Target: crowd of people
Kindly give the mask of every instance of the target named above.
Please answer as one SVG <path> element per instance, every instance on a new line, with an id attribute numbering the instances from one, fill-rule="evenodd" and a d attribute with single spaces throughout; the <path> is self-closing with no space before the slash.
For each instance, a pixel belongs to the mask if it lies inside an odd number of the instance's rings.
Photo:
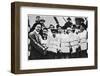
<path id="1" fill-rule="evenodd" d="M 44 23 L 45 23 L 45 20 L 39 18 L 41 17 L 39 16 L 36 17 L 36 22 L 34 23 L 32 27 L 29 31 L 29 42 L 28 46 L 29 54 L 29 60 L 36 59 L 54 59 L 71 58 L 81 58 L 88 57 L 88 31 L 87 33 L 88 27 L 88 23 L 87 18 L 77 17 L 75 19 L 75 24 L 73 24 L 72 20 L 71 22 L 71 17 L 69 17 L 67 18 L 67 22 L 62 26 L 61 27 L 58 23 L 57 25 L 50 24 L 48 28 L 46 26 Z"/>

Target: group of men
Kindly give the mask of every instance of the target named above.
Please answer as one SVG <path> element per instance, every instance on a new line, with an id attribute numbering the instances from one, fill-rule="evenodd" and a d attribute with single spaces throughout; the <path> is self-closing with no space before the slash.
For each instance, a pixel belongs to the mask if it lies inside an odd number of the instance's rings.
<path id="1" fill-rule="evenodd" d="M 57 25 L 57 27 L 56 27 L 52 24 L 50 24 L 49 28 L 45 28 L 47 27 L 43 24 L 45 21 L 39 19 L 39 18 L 36 21 L 36 22 L 31 29 L 29 33 L 29 41 L 30 39 L 29 46 L 29 60 L 38 59 L 54 59 L 71 58 L 75 58 L 88 57 L 88 52 L 87 54 L 88 46 L 88 41 L 87 41 L 88 39 L 87 32 L 88 34 L 87 29 L 87 25 L 88 24 L 84 23 L 83 18 L 76 18 L 76 24 L 74 24 L 71 22 L 71 18 L 69 17 L 68 16 L 67 21 L 64 26 Z M 38 17 L 40 16 L 36 16 Z M 42 23 L 40 22 L 42 21 Z"/>

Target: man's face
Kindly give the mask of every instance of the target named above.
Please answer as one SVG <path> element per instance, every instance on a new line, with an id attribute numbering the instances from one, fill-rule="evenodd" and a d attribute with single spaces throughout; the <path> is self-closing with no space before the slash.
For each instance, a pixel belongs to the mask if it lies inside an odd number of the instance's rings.
<path id="1" fill-rule="evenodd" d="M 44 21 L 40 21 L 40 23 L 44 24 L 46 22 Z"/>
<path id="2" fill-rule="evenodd" d="M 50 26 L 50 29 L 54 29 L 54 26 Z"/>
<path id="3" fill-rule="evenodd" d="M 52 35 L 56 35 L 56 31 L 54 30 L 52 30 Z"/>
<path id="4" fill-rule="evenodd" d="M 43 34 L 47 34 L 48 32 L 45 28 L 43 31 Z"/>
<path id="5" fill-rule="evenodd" d="M 80 28 L 81 33 L 84 29 L 81 25 Z"/>
<path id="6" fill-rule="evenodd" d="M 68 20 L 68 22 L 71 22 L 71 20 Z"/>
<path id="7" fill-rule="evenodd" d="M 41 28 L 41 25 L 39 23 L 35 28 L 36 31 L 39 32 L 40 32 Z"/>
<path id="8" fill-rule="evenodd" d="M 72 32 L 72 30 L 67 30 L 68 34 Z"/>
<path id="9" fill-rule="evenodd" d="M 62 31 L 61 27 L 58 27 L 58 32 L 61 33 Z"/>
<path id="10" fill-rule="evenodd" d="M 37 15 L 36 20 L 40 20 L 40 16 L 38 16 Z"/>
<path id="11" fill-rule="evenodd" d="M 53 37 L 55 38 L 56 36 L 56 32 L 52 32 Z"/>

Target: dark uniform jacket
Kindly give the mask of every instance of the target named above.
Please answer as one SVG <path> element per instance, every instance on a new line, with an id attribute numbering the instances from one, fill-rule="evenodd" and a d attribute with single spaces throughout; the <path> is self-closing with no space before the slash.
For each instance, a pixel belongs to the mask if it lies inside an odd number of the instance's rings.
<path id="1" fill-rule="evenodd" d="M 44 54 L 43 45 L 42 47 L 41 43 L 39 36 L 39 33 L 38 35 L 36 31 L 34 31 L 29 34 L 31 48 L 30 53 L 29 60 L 36 59 L 43 59 L 44 58 Z"/>
<path id="2" fill-rule="evenodd" d="M 64 26 L 61 28 L 66 29 L 69 27 L 71 28 L 72 24 L 71 22 L 70 22 L 66 22 Z"/>

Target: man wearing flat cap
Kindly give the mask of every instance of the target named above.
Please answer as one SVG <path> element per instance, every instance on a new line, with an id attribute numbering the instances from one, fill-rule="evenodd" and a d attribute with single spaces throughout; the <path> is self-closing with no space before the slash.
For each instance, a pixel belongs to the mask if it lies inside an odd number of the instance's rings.
<path id="1" fill-rule="evenodd" d="M 67 21 L 62 28 L 65 29 L 67 29 L 69 26 L 71 29 L 72 24 L 70 16 L 69 18 L 68 16 Z"/>

